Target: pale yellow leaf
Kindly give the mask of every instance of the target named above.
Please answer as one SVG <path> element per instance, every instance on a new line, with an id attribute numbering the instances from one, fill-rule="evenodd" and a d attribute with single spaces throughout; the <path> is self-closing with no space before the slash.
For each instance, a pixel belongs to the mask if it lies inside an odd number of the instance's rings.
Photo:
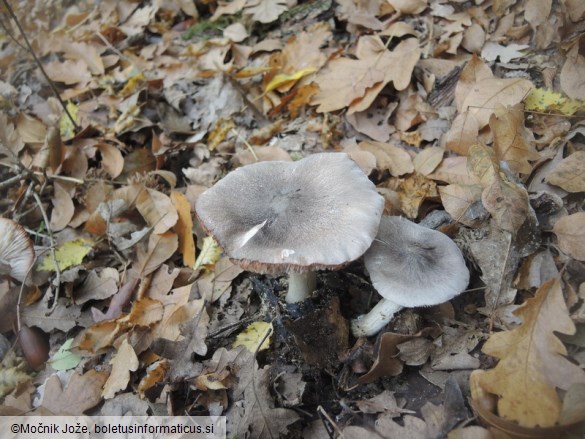
<path id="1" fill-rule="evenodd" d="M 272 323 L 265 322 L 259 321 L 261 322 L 255 322 L 246 327 L 236 338 L 232 347 L 244 346 L 251 352 L 261 351 L 267 349 L 270 344 L 270 335 L 273 331 Z"/>

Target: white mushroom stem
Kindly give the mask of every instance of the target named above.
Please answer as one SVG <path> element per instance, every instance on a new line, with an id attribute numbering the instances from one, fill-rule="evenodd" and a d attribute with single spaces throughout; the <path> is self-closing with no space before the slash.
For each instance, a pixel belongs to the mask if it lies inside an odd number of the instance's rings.
<path id="1" fill-rule="evenodd" d="M 285 299 L 287 303 L 291 303 L 300 302 L 306 299 L 316 288 L 316 271 L 308 271 L 301 273 L 289 273 L 289 288 Z"/>
<path id="2" fill-rule="evenodd" d="M 371 311 L 352 320 L 351 325 L 352 334 L 357 337 L 374 335 L 390 322 L 394 315 L 396 313 L 403 308 L 403 307 L 387 299 L 382 298 L 374 307 Z"/>

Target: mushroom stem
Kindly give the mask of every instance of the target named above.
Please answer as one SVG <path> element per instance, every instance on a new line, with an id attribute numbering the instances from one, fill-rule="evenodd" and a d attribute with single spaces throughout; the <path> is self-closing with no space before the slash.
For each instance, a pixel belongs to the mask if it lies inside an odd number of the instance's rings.
<path id="1" fill-rule="evenodd" d="M 301 273 L 289 273 L 289 288 L 285 299 L 287 303 L 291 303 L 300 302 L 306 299 L 316 288 L 316 271 L 308 271 Z"/>
<path id="2" fill-rule="evenodd" d="M 403 308 L 403 307 L 387 299 L 382 298 L 369 313 L 359 316 L 351 322 L 351 329 L 353 334 L 357 337 L 374 335 L 390 322 L 396 312 Z"/>

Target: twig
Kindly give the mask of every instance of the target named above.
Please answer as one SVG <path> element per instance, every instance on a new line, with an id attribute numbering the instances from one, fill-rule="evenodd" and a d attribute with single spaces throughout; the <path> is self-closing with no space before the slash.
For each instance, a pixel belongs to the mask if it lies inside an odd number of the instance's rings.
<path id="1" fill-rule="evenodd" d="M 256 369 L 253 365 L 252 376 L 252 388 L 254 395 L 255 400 L 258 405 L 261 414 L 264 420 L 269 435 L 271 439 L 274 439 L 270 426 L 261 404 L 257 391 L 255 378 L 257 377 L 255 373 Z M 257 355 L 261 346 L 263 345 L 267 338 L 271 335 L 273 331 L 272 327 L 270 327 L 256 348 L 253 357 L 253 361 L 256 362 Z M 277 318 L 275 318 L 270 322 L 272 323 Z"/>
<path id="2" fill-rule="evenodd" d="M 338 437 L 344 438 L 343 433 L 339 427 L 331 418 L 320 404 L 317 408 L 317 412 L 330 438 L 334 439 L 333 431 L 337 432 Z M 324 421 L 327 420 L 329 424 Z"/>
<path id="3" fill-rule="evenodd" d="M 242 138 L 238 132 L 234 129 L 230 130 L 236 135 L 238 139 L 244 143 L 253 156 L 256 162 L 260 161 L 254 150 L 252 146 L 248 143 L 246 139 Z"/>
<path id="4" fill-rule="evenodd" d="M 55 280 L 56 284 L 53 304 L 47 313 L 48 316 L 53 312 L 56 307 L 58 300 L 60 292 L 61 276 L 61 272 L 56 255 L 55 247 L 55 243 L 49 220 L 40 198 L 37 192 L 33 190 L 32 194 L 43 217 L 45 223 L 48 236 L 50 243 L 50 248 L 49 248 L 55 267 L 55 272 L 56 276 Z"/>
<path id="5" fill-rule="evenodd" d="M 23 176 L 19 174 L 9 178 L 9 179 L 0 182 L 0 190 L 2 190 L 6 188 L 11 186 L 19 181 L 24 178 Z"/>
<path id="6" fill-rule="evenodd" d="M 33 49 L 26 35 L 26 34 L 8 1 L 9 0 L 2 0 L 10 16 L 15 23 L 25 42 L 28 50 L 33 57 L 37 65 L 48 83 L 63 109 L 77 131 L 79 127 L 68 110 L 65 103 L 61 98 L 60 94 L 52 80 L 49 77 Z"/>

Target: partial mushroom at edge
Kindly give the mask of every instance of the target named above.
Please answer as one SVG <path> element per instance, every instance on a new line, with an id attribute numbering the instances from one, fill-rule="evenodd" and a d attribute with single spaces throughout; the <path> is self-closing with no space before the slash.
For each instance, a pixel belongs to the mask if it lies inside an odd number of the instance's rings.
<path id="1" fill-rule="evenodd" d="M 35 254 L 33 244 L 28 234 L 22 226 L 12 220 L 4 218 L 0 218 L 0 270 L 4 272 L 14 279 L 22 283 L 25 279 L 35 259 Z"/>
<path id="2" fill-rule="evenodd" d="M 353 320 L 351 325 L 353 334 L 357 337 L 374 335 L 390 322 L 396 312 L 405 307 L 433 306 L 450 300 L 465 290 L 469 281 L 469 273 L 461 251 L 451 239 L 442 233 L 416 224 L 402 217 L 382 217 L 377 237 L 371 247 L 364 255 L 365 264 L 373 284 L 382 298 L 370 312 Z"/>
<path id="3" fill-rule="evenodd" d="M 290 303 L 304 300 L 315 288 L 315 269 L 337 269 L 360 257 L 370 246 L 377 232 L 384 204 L 374 185 L 348 155 L 343 153 L 319 153 L 295 162 L 261 162 L 239 168 L 229 174 L 200 196 L 196 204 L 196 213 L 204 229 L 216 239 L 230 258 L 245 269 L 261 273 L 289 273 L 289 289 L 285 300 Z"/>

